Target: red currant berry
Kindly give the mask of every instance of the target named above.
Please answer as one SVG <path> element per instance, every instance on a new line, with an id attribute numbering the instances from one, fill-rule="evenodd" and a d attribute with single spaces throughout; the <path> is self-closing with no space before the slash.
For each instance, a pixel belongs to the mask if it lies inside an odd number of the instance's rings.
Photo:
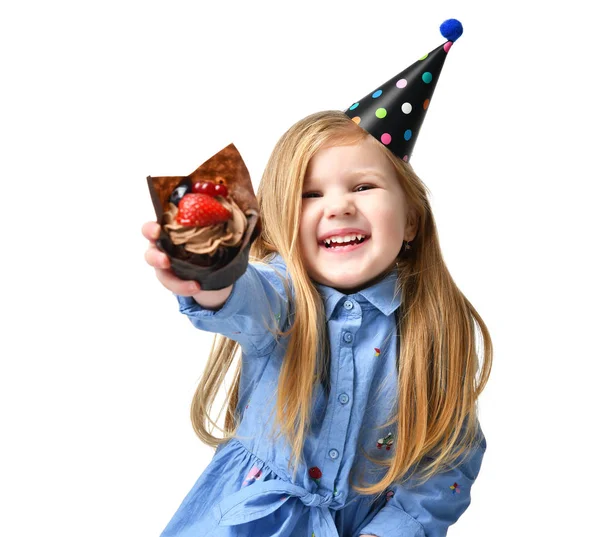
<path id="1" fill-rule="evenodd" d="M 195 182 L 192 188 L 194 193 L 200 193 L 215 197 L 216 194 L 215 191 L 215 184 L 208 182 Z"/>
<path id="2" fill-rule="evenodd" d="M 215 195 L 218 195 L 223 197 L 227 197 L 228 193 L 228 190 L 226 186 L 222 184 L 216 184 L 214 188 Z"/>

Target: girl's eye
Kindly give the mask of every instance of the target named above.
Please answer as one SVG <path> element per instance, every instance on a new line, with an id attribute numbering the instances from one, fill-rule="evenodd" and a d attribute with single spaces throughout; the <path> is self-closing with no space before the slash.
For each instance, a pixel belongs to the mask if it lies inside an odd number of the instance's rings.
<path id="1" fill-rule="evenodd" d="M 362 191 L 369 190 L 373 188 L 375 188 L 371 185 L 366 184 L 364 185 L 359 185 L 356 189 L 356 191 L 360 192 Z"/>
<path id="2" fill-rule="evenodd" d="M 302 194 L 302 198 L 312 198 L 319 197 L 319 193 L 315 192 L 308 192 Z"/>

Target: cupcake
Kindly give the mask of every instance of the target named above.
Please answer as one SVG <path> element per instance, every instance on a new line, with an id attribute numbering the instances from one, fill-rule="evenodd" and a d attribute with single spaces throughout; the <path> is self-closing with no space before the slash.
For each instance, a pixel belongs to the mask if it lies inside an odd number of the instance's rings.
<path id="1" fill-rule="evenodd" d="M 238 150 L 231 143 L 201 165 L 189 176 L 147 177 L 150 193 L 161 232 L 156 246 L 170 257 L 172 271 L 181 279 L 197 281 L 203 290 L 217 290 L 229 286 L 243 274 L 247 268 L 250 245 L 260 232 L 260 222 L 257 202 L 248 171 Z"/>

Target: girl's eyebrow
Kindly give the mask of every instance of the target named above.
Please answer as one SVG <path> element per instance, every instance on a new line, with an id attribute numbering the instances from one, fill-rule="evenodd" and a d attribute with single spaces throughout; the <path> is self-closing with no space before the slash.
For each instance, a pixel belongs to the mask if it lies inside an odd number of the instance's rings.
<path id="1" fill-rule="evenodd" d="M 352 179 L 365 176 L 375 176 L 383 180 L 385 179 L 383 175 L 378 170 L 372 169 L 358 169 L 360 170 L 355 170 L 351 172 L 346 175 L 347 178 Z M 320 182 L 320 178 L 310 177 L 305 177 L 304 182 L 305 187 L 314 181 L 315 182 Z"/>
<path id="2" fill-rule="evenodd" d="M 377 170 L 373 169 L 363 169 L 361 170 L 356 170 L 348 174 L 349 177 L 363 176 L 368 175 L 372 176 L 373 175 L 380 177 L 383 177 L 381 173 Z"/>

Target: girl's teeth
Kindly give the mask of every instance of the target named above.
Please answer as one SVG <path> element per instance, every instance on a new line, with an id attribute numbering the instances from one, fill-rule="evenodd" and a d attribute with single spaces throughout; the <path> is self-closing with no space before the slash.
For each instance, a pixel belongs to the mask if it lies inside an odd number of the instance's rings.
<path id="1" fill-rule="evenodd" d="M 351 235 L 336 237 L 331 237 L 323 241 L 328 245 L 332 243 L 337 244 L 348 243 L 346 242 L 354 241 L 358 239 L 359 241 L 365 238 L 364 236 L 359 234 L 360 235 Z"/>

